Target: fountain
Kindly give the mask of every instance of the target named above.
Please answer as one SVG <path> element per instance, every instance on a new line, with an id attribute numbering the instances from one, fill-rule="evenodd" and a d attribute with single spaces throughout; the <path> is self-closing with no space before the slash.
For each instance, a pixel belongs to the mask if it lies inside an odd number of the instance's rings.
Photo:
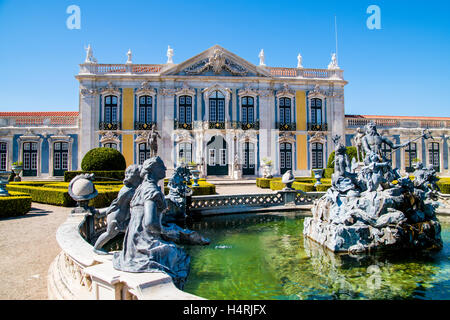
<path id="1" fill-rule="evenodd" d="M 434 210 L 437 206 L 434 187 L 432 182 L 436 179 L 434 171 L 418 168 L 414 174 L 416 178 L 413 183 L 408 176 L 402 177 L 381 154 L 381 143 L 389 144 L 393 150 L 407 146 L 410 141 L 400 145 L 395 145 L 388 139 L 378 134 L 374 123 L 369 123 L 366 128 L 366 134 L 362 139 L 362 143 L 366 156 L 363 167 L 356 173 L 356 161 L 350 162 L 347 155 L 345 146 L 339 142 L 340 136 L 334 137 L 335 147 L 335 171 L 332 177 L 332 186 L 314 205 L 312 209 L 313 217 L 305 219 L 303 234 L 334 252 L 346 252 L 359 253 L 381 249 L 442 249 L 441 227 Z M 423 132 L 422 138 L 427 139 L 431 137 L 430 132 Z"/>

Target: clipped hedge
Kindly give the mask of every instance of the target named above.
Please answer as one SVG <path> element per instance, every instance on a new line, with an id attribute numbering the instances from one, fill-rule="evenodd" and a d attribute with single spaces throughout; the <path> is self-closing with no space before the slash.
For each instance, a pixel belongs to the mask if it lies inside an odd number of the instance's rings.
<path id="1" fill-rule="evenodd" d="M 318 185 L 315 187 L 316 191 L 321 192 L 326 192 L 331 186 L 331 184 L 327 184 L 323 183 L 324 184 Z"/>
<path id="2" fill-rule="evenodd" d="M 20 216 L 24 215 L 29 212 L 31 208 L 32 198 L 30 195 L 23 193 L 18 192 L 10 191 L 10 196 L 4 196 L 0 197 L 0 218 L 12 217 L 16 216 Z"/>
<path id="3" fill-rule="evenodd" d="M 271 179 L 267 178 L 256 178 L 256 186 L 260 188 L 270 188 L 270 183 Z"/>
<path id="4" fill-rule="evenodd" d="M 450 194 L 450 182 L 446 182 L 445 180 L 442 182 L 440 182 L 444 179 L 441 179 L 441 181 L 437 182 L 438 187 L 440 188 L 440 192 L 444 194 Z"/>
<path id="5" fill-rule="evenodd" d="M 108 183 L 107 179 L 112 179 L 121 184 L 125 176 L 125 170 L 112 170 L 110 171 L 66 171 L 64 174 L 64 180 L 65 182 L 69 182 L 76 176 L 80 174 L 90 173 L 94 173 L 95 177 L 98 177 L 95 179 L 99 179 L 100 180 L 95 182 L 100 182 L 102 178 L 107 178 L 104 180 Z"/>
<path id="6" fill-rule="evenodd" d="M 103 171 L 126 170 L 126 162 L 124 157 L 117 149 L 102 147 L 89 150 L 84 156 L 81 163 L 81 169 L 84 171 Z"/>
<path id="7" fill-rule="evenodd" d="M 315 191 L 315 188 L 313 183 L 298 182 L 296 181 L 292 184 L 292 188 L 296 190 L 301 190 L 305 192 L 310 192 Z M 280 181 L 282 180 L 272 180 L 270 183 L 270 189 L 275 190 L 282 190 L 285 186 L 286 185 Z"/>
<path id="8" fill-rule="evenodd" d="M 31 196 L 33 202 L 43 203 L 53 205 L 67 207 L 71 207 L 76 206 L 76 202 L 72 199 L 68 193 L 68 183 L 50 183 L 40 186 L 36 186 L 17 183 L 13 184 L 8 184 L 7 187 L 8 191 L 15 191 L 25 193 Z M 98 196 L 90 201 L 90 205 L 97 208 L 109 206 L 112 201 L 116 197 L 122 186 L 123 185 L 106 186 L 96 185 L 96 189 L 98 190 Z"/>

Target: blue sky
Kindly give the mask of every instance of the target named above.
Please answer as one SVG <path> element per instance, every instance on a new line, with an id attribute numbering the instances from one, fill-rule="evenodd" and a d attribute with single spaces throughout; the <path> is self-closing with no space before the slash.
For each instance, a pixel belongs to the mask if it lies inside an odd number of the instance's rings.
<path id="1" fill-rule="evenodd" d="M 258 65 L 258 52 L 264 48 L 267 66 L 295 67 L 297 54 L 302 53 L 304 68 L 326 68 L 335 49 L 334 14 L 338 22 L 339 66 L 344 69 L 344 77 L 350 83 L 346 86 L 345 105 L 347 114 L 405 115 L 422 116 L 450 116 L 450 1 L 382 1 L 378 0 L 316 1 L 243 1 L 195 1 L 152 1 L 77 0 L 39 1 L 0 0 L 0 111 L 78 111 L 78 83 L 74 77 L 85 57 L 84 47 L 90 43 L 99 63 L 125 63 L 128 49 L 133 49 L 133 63 L 165 63 L 167 46 L 174 48 L 174 62 L 179 63 L 217 44 Z M 68 30 L 66 8 L 73 3 L 81 8 L 81 30 Z M 378 5 L 381 10 L 381 30 L 369 30 L 365 24 L 369 16 L 366 12 L 369 5 Z"/>

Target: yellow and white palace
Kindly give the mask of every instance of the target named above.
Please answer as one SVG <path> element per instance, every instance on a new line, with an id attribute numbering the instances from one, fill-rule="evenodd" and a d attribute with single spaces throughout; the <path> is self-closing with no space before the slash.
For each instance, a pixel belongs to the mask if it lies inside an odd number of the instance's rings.
<path id="1" fill-rule="evenodd" d="M 115 148 L 124 154 L 127 164 L 142 163 L 149 155 L 148 136 L 153 126 L 159 134 L 158 153 L 170 170 L 182 162 L 200 163 L 204 176 L 230 178 L 254 178 L 262 175 L 261 165 L 266 158 L 273 162 L 273 175 L 279 175 L 290 169 L 296 176 L 309 175 L 312 168 L 325 168 L 328 157 L 334 147 L 331 137 L 337 134 L 344 138 L 347 145 L 352 145 L 356 129 L 371 121 L 377 123 L 378 131 L 398 144 L 420 135 L 423 128 L 431 128 L 434 140 L 419 140 L 402 150 L 397 150 L 390 156 L 393 164 L 403 172 L 411 170 L 413 160 L 419 159 L 424 162 L 433 164 L 439 173 L 448 175 L 450 118 L 428 117 L 345 115 L 344 88 L 347 83 L 334 55 L 326 68 L 304 68 L 300 53 L 295 67 L 266 67 L 264 52 L 259 53 L 259 65 L 255 65 L 220 46 L 216 45 L 183 62 L 176 64 L 172 61 L 173 51 L 169 46 L 166 64 L 133 64 L 130 50 L 125 64 L 101 64 L 97 62 L 90 47 L 76 77 L 79 82 L 79 112 L 0 112 L 0 170 L 10 170 L 13 161 L 23 161 L 25 179 L 37 179 L 59 177 L 67 170 L 80 170 L 81 159 L 90 149 L 101 146 Z M 391 154 L 387 144 L 384 153 Z"/>

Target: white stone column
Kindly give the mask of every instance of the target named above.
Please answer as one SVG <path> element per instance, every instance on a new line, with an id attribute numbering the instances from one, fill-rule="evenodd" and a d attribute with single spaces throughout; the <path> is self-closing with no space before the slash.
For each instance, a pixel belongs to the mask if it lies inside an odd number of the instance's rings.
<path id="1" fill-rule="evenodd" d="M 79 120 L 79 127 L 80 125 L 79 134 L 79 140 L 78 144 L 79 148 L 78 153 L 78 170 L 81 170 L 81 163 L 84 156 L 87 152 L 93 148 L 97 147 L 96 142 L 98 140 L 97 135 L 99 123 L 99 101 L 98 94 L 92 91 L 90 92 L 86 91 L 80 93 Z"/>
<path id="2" fill-rule="evenodd" d="M 273 169 L 275 169 L 276 151 L 272 150 L 275 145 L 275 141 L 273 135 L 275 131 L 275 122 L 274 117 L 275 115 L 274 110 L 275 112 L 274 98 L 273 93 L 267 93 L 267 92 L 259 95 L 259 120 L 260 124 L 259 135 L 259 152 L 261 164 L 263 158 L 270 158 L 274 164 Z"/>
<path id="3" fill-rule="evenodd" d="M 170 89 L 162 89 L 162 93 L 160 90 L 157 95 L 158 103 L 158 108 L 157 112 L 158 124 L 161 124 L 161 126 L 158 130 L 161 136 L 160 143 L 158 147 L 158 153 L 164 162 L 168 170 L 167 177 L 171 173 L 174 166 L 175 161 L 173 153 L 174 143 L 172 135 L 174 123 L 174 97 L 175 91 Z"/>

